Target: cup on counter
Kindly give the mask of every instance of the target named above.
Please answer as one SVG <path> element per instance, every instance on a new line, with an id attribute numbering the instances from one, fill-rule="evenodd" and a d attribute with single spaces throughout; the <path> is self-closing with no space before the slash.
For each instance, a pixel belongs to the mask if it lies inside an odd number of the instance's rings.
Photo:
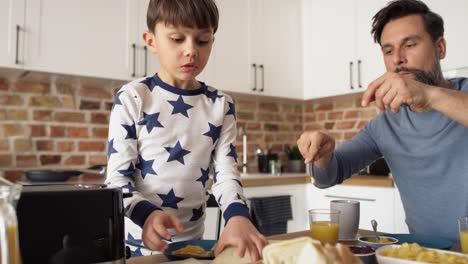
<path id="1" fill-rule="evenodd" d="M 312 209 L 308 211 L 311 237 L 320 241 L 323 243 L 330 243 L 332 244 L 337 242 L 339 235 L 339 227 L 340 211 L 333 209 Z"/>
<path id="2" fill-rule="evenodd" d="M 460 234 L 460 238 L 461 250 L 463 253 L 468 254 L 468 216 L 465 216 L 458 219 L 458 221 Z"/>
<path id="3" fill-rule="evenodd" d="M 355 240 L 357 236 L 359 226 L 360 214 L 360 205 L 359 201 L 353 200 L 332 200 L 330 203 L 330 209 L 340 210 L 339 233 L 339 240 Z"/>

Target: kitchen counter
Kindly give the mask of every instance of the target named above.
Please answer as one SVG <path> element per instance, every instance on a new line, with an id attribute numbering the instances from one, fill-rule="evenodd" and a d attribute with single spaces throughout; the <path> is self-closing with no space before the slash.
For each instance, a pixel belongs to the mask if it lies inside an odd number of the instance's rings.
<path id="1" fill-rule="evenodd" d="M 137 257 L 128 259 L 126 263 L 131 264 L 155 264 L 162 263 L 168 261 L 164 255 L 160 254 L 158 255 L 147 256 L 141 257 Z M 307 230 L 305 231 L 295 232 L 286 234 L 278 235 L 267 237 L 269 241 L 270 240 L 286 240 L 295 238 L 303 236 L 309 236 L 311 232 Z M 373 231 L 365 230 L 359 230 L 358 232 L 360 236 L 373 235 Z M 338 241 L 341 243 L 349 245 L 353 245 L 358 244 L 358 241 Z M 450 250 L 460 252 L 460 244 L 454 244 Z"/>
<path id="2" fill-rule="evenodd" d="M 261 174 L 253 174 L 241 175 L 241 177 L 244 187 L 266 186 L 279 185 L 296 184 L 313 183 L 313 178 L 305 174 L 301 174 L 288 173 L 279 175 Z M 346 180 L 341 184 L 346 185 L 367 186 L 376 187 L 394 187 L 393 177 L 389 176 L 358 175 L 354 175 L 349 179 Z"/>
<path id="3" fill-rule="evenodd" d="M 274 186 L 279 185 L 304 184 L 313 183 L 313 178 L 304 173 L 286 173 L 279 175 L 263 174 L 257 173 L 255 174 L 241 174 L 241 179 L 244 187 Z M 379 187 L 394 187 L 393 178 L 389 176 L 355 175 L 341 183 L 347 185 Z M 82 176 L 72 177 L 64 183 L 71 184 L 100 184 L 104 183 L 105 179 L 103 176 L 92 174 L 83 174 Z M 23 176 L 19 181 L 19 183 L 26 184 L 31 183 Z M 210 178 L 209 187 L 213 183 Z M 55 184 L 62 182 L 53 182 Z"/>

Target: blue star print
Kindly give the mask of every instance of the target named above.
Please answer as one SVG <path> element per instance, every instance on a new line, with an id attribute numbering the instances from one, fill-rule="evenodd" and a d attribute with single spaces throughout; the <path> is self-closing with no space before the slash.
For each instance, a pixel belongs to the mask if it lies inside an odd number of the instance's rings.
<path id="1" fill-rule="evenodd" d="M 134 176 L 135 168 L 132 162 L 130 162 L 130 164 L 128 168 L 124 170 L 118 170 L 118 172 L 124 176 L 131 178 L 134 182 L 135 180 Z"/>
<path id="2" fill-rule="evenodd" d="M 214 104 L 217 98 L 221 98 L 224 96 L 222 95 L 218 95 L 218 90 L 210 91 L 207 89 L 205 93 L 205 95 L 213 101 Z"/>
<path id="3" fill-rule="evenodd" d="M 160 113 L 158 112 L 159 113 L 149 114 L 143 113 L 143 121 L 142 119 L 139 123 L 138 121 L 138 125 L 146 125 L 146 126 L 148 133 L 151 133 L 152 129 L 156 127 L 160 127 L 163 128 L 162 124 L 158 121 L 158 120 Z"/>
<path id="4" fill-rule="evenodd" d="M 128 241 L 132 244 L 136 245 L 140 245 L 142 244 L 142 240 L 141 239 L 137 239 L 133 237 L 129 232 L 128 235 L 127 241 Z"/>
<path id="5" fill-rule="evenodd" d="M 204 188 L 206 185 L 207 180 L 208 182 L 209 176 L 209 168 L 205 170 L 202 167 L 201 169 L 201 173 L 202 173 L 201 177 L 200 177 L 195 181 L 200 181 L 202 184 Z"/>
<path id="6" fill-rule="evenodd" d="M 184 162 L 184 156 L 190 153 L 192 151 L 190 151 L 183 149 L 179 141 L 177 141 L 176 145 L 173 147 L 165 147 L 166 151 L 168 151 L 170 155 L 167 161 L 168 162 L 175 160 L 179 161 L 180 163 L 185 165 Z"/>
<path id="7" fill-rule="evenodd" d="M 216 183 L 217 181 L 217 176 L 219 172 L 220 171 L 215 171 L 214 174 L 213 178 L 213 182 Z"/>
<path id="8" fill-rule="evenodd" d="M 193 107 L 193 106 L 190 105 L 185 103 L 183 100 L 182 96 L 178 96 L 180 97 L 175 101 L 168 101 L 174 108 L 173 107 L 172 115 L 179 113 L 180 113 L 186 117 L 188 118 L 188 115 L 187 110 Z"/>
<path id="9" fill-rule="evenodd" d="M 114 140 L 113 138 L 110 142 L 109 140 L 108 147 L 108 155 L 107 153 L 108 158 L 114 153 L 118 153 L 118 151 L 113 147 L 114 141 Z"/>
<path id="10" fill-rule="evenodd" d="M 127 137 L 126 135 L 125 139 L 136 139 L 136 127 L 134 122 L 132 125 L 128 125 L 122 124 L 122 125 L 127 132 Z"/>
<path id="11" fill-rule="evenodd" d="M 177 197 L 174 193 L 174 191 L 172 188 L 167 195 L 163 194 L 157 194 L 163 201 L 161 207 L 168 207 L 176 209 L 178 209 L 177 203 L 185 199 L 181 197 Z"/>
<path id="12" fill-rule="evenodd" d="M 234 179 L 234 181 L 236 181 L 242 188 L 243 186 L 240 180 Z"/>
<path id="13" fill-rule="evenodd" d="M 193 214 L 190 220 L 188 221 L 196 221 L 202 217 L 203 215 L 203 206 L 199 207 L 201 208 L 196 209 L 192 209 L 192 212 Z"/>
<path id="14" fill-rule="evenodd" d="M 237 162 L 237 158 L 238 158 L 235 146 L 231 143 L 230 146 L 230 152 L 226 155 L 229 156 L 233 157 L 236 162 Z"/>
<path id="15" fill-rule="evenodd" d="M 147 173 L 152 174 L 157 175 L 157 174 L 152 167 L 154 162 L 154 160 L 144 160 L 142 156 L 140 154 L 139 156 L 139 164 L 137 164 L 137 168 L 141 170 L 141 173 L 143 180 L 146 176 Z"/>
<path id="16" fill-rule="evenodd" d="M 124 91 L 121 91 L 117 93 L 114 99 L 114 102 L 112 108 L 113 108 L 117 105 L 122 105 L 122 104 L 119 97 L 123 92 Z"/>
<path id="17" fill-rule="evenodd" d="M 226 115 L 233 115 L 235 120 L 236 120 L 236 116 L 235 105 L 234 103 L 228 102 L 229 108 L 228 113 L 227 111 Z"/>
<path id="18" fill-rule="evenodd" d="M 222 125 L 220 126 L 216 126 L 210 123 L 208 123 L 209 127 L 210 130 L 207 132 L 202 135 L 204 135 L 212 138 L 213 145 L 216 141 L 217 141 L 220 135 L 222 127 Z"/>
<path id="19" fill-rule="evenodd" d="M 153 77 L 148 77 L 143 80 L 140 82 L 146 85 L 150 91 L 151 92 L 152 92 L 156 84 L 155 83 L 153 80 Z"/>

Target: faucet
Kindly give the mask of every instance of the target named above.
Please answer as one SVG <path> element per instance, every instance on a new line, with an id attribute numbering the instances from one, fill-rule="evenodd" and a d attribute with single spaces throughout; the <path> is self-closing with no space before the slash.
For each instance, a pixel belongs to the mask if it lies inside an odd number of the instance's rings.
<path id="1" fill-rule="evenodd" d="M 245 175 L 247 172 L 248 163 L 247 160 L 247 137 L 246 130 L 245 126 L 242 126 L 242 131 L 243 149 L 243 158 L 242 167 L 242 171 Z"/>

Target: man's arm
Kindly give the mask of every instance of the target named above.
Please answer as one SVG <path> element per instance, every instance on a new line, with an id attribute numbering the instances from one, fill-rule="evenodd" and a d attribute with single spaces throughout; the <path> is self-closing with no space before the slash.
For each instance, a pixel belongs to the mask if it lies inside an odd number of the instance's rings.
<path id="1" fill-rule="evenodd" d="M 433 109 L 442 113 L 448 117 L 458 122 L 464 126 L 468 128 L 468 93 L 461 91 L 456 90 L 437 87 L 433 87 L 430 91 L 430 104 Z"/>

